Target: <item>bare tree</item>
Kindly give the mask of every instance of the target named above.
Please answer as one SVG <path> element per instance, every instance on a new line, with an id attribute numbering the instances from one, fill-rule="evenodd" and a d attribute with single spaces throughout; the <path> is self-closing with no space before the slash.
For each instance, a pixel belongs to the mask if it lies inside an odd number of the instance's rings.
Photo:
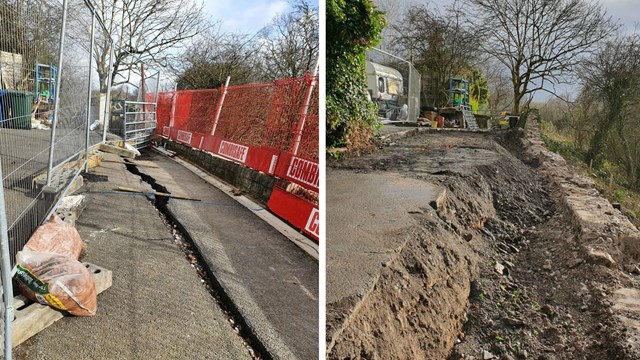
<path id="1" fill-rule="evenodd" d="M 202 36 L 197 37 L 182 56 L 170 65 L 177 77 L 177 89 L 197 89 L 216 88 L 223 84 L 227 76 L 231 76 L 231 84 L 243 84 L 257 81 L 261 75 L 258 68 L 256 57 L 259 50 L 255 43 L 255 38 L 240 34 L 222 33 L 217 30 L 213 29 Z"/>
<path id="2" fill-rule="evenodd" d="M 487 78 L 489 86 L 489 105 L 491 113 L 496 114 L 506 111 L 513 106 L 513 95 L 510 78 L 509 74 L 505 70 L 503 66 L 495 61 L 486 61 L 482 66 L 483 72 Z"/>
<path id="3" fill-rule="evenodd" d="M 410 7 L 406 12 L 403 21 L 394 27 L 396 34 L 394 38 L 394 45 L 397 50 L 407 54 L 418 70 L 431 80 L 426 83 L 435 84 L 434 88 L 429 91 L 433 97 L 431 101 L 433 106 L 444 106 L 448 101 L 449 78 L 471 68 L 473 62 L 478 56 L 478 41 L 474 33 L 466 29 L 461 9 L 455 4 L 441 14 L 439 10 L 422 5 Z"/>
<path id="4" fill-rule="evenodd" d="M 274 18 L 271 24 L 262 31 L 263 38 L 262 43 L 263 71 L 265 80 L 274 80 L 280 78 L 289 78 L 302 76 L 306 71 L 311 69 L 317 60 L 319 52 L 319 22 L 318 9 L 313 7 L 305 0 L 299 0 L 293 4 L 292 12 L 279 15 Z"/>
<path id="5" fill-rule="evenodd" d="M 605 114 L 600 118 L 592 119 L 595 130 L 587 156 L 586 162 L 593 161 L 595 167 L 599 167 L 604 150 L 608 146 L 619 146 L 621 155 L 620 163 L 628 165 L 629 175 L 636 179 L 640 173 L 637 163 L 639 159 L 634 159 L 634 147 L 637 139 L 632 140 L 627 130 L 637 128 L 637 118 L 632 116 L 637 109 L 636 104 L 640 95 L 640 35 L 631 35 L 629 36 L 621 36 L 605 43 L 599 52 L 583 62 L 580 72 L 584 88 L 596 95 L 601 102 Z M 617 142 L 608 141 L 611 135 L 617 135 Z"/>
<path id="6" fill-rule="evenodd" d="M 418 0 L 374 0 L 375 5 L 379 10 L 384 11 L 386 20 L 387 20 L 388 24 L 382 31 L 382 39 L 378 47 L 385 50 L 390 50 L 394 48 L 395 39 L 398 36 L 397 29 L 401 25 L 404 20 L 405 14 L 408 9 L 422 2 Z"/>
<path id="7" fill-rule="evenodd" d="M 164 66 L 174 57 L 178 55 L 178 50 L 184 47 L 186 41 L 206 30 L 208 26 L 203 17 L 203 5 L 192 0 L 99 0 L 96 9 L 112 38 L 116 40 L 114 63 L 115 70 L 111 79 L 107 79 L 108 73 L 108 60 L 111 49 L 106 39 L 98 40 L 94 54 L 102 91 L 105 91 L 109 80 L 115 85 L 128 82 L 130 70 L 136 67 L 139 62 Z M 122 80 L 116 81 L 117 75 Z"/>
<path id="8" fill-rule="evenodd" d="M 57 61 L 59 35 L 59 29 L 61 25 L 61 9 L 57 7 L 44 6 L 36 0 L 11 1 L 5 0 L 0 0 L 0 50 L 21 56 L 20 66 L 14 68 L 12 64 L 0 70 L 0 85 L 7 86 L 11 88 L 26 88 L 28 84 L 28 78 L 35 69 L 37 63 L 52 63 Z M 9 78 L 1 78 L 8 72 L 12 72 L 19 67 L 20 71 Z M 23 74 L 22 70 L 28 71 Z"/>
<path id="9" fill-rule="evenodd" d="M 546 91 L 553 94 L 555 85 L 562 83 L 566 74 L 572 72 L 584 54 L 590 53 L 598 42 L 606 38 L 615 31 L 617 26 L 595 0 L 465 0 L 469 7 L 469 20 L 475 30 L 484 37 L 484 41 L 480 43 L 483 49 L 504 65 L 510 73 L 513 90 L 513 112 L 519 114 L 522 102 L 530 101 L 536 91 Z"/>
<path id="10" fill-rule="evenodd" d="M 572 139 L 574 147 L 581 151 L 586 150 L 588 143 L 593 136 L 594 130 L 594 124 L 596 124 L 598 119 L 603 117 L 601 102 L 596 94 L 585 87 L 574 101 L 565 101 L 564 99 L 570 98 L 569 94 L 565 94 L 561 97 L 555 97 L 550 99 L 540 107 L 540 115 L 545 121 L 549 121 L 560 134 L 568 139 Z"/>

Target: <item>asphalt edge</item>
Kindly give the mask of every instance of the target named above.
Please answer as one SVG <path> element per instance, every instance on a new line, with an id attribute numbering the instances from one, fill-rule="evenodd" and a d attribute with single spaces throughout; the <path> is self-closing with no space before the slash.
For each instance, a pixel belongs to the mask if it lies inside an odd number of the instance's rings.
<path id="1" fill-rule="evenodd" d="M 206 182 L 215 187 L 251 211 L 261 219 L 280 233 L 312 257 L 317 261 L 319 260 L 319 245 L 313 241 L 298 232 L 285 222 L 253 200 L 243 195 L 233 195 L 233 187 L 203 170 L 199 167 L 185 160 L 176 157 L 172 158 L 168 157 L 186 168 Z"/>
<path id="2" fill-rule="evenodd" d="M 206 276 L 204 280 L 210 284 L 218 298 L 238 326 L 239 331 L 241 335 L 249 345 L 258 354 L 258 359 L 270 360 L 281 359 L 294 359 L 298 358 L 280 337 L 277 331 L 270 326 L 265 327 L 260 325 L 259 318 L 254 313 L 246 311 L 241 303 L 237 294 L 229 290 L 229 284 L 225 284 L 215 269 L 215 263 L 201 251 L 202 244 L 179 219 L 175 212 L 170 206 L 170 199 L 165 197 L 163 201 L 157 202 L 160 197 L 156 197 L 152 201 L 158 210 L 164 215 L 167 220 L 181 236 L 184 242 L 188 244 L 190 249 Z M 167 189 L 150 175 L 139 169 L 137 163 L 124 161 L 128 168 L 134 168 L 133 173 L 139 176 L 155 190 L 168 193 Z M 248 208 L 253 212 L 267 212 L 254 208 Z M 253 203 L 249 198 L 249 206 Z M 232 188 L 222 182 L 222 185 Z M 235 197 L 230 192 L 226 194 Z"/>

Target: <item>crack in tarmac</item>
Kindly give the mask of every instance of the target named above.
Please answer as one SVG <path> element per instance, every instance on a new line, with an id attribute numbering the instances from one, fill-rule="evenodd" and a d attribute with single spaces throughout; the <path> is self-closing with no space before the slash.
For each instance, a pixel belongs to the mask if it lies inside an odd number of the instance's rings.
<path id="1" fill-rule="evenodd" d="M 208 267 L 202 256 L 182 224 L 171 213 L 168 208 L 169 198 L 163 196 L 145 195 L 158 211 L 159 215 L 171 233 L 176 243 L 192 266 L 196 271 L 207 291 L 225 315 L 234 332 L 241 338 L 250 356 L 257 360 L 268 360 L 272 358 L 265 348 L 251 331 L 231 300 L 224 294 L 221 286 L 213 275 L 212 271 Z M 151 176 L 140 171 L 137 166 L 126 159 L 123 159 L 127 170 L 135 175 L 140 176 L 141 180 L 150 185 L 155 191 L 170 194 L 167 188 L 158 182 Z"/>

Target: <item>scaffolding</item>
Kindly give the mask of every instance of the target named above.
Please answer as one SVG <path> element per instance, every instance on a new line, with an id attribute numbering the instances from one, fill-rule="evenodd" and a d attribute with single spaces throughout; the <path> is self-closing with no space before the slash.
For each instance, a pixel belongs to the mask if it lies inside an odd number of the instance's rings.
<path id="1" fill-rule="evenodd" d="M 47 64 L 42 64 L 38 62 L 35 68 L 35 99 L 42 104 L 52 104 L 56 98 L 56 89 L 57 67 L 51 63 Z"/>
<path id="2" fill-rule="evenodd" d="M 451 77 L 449 81 L 449 106 L 455 108 L 459 110 L 471 110 L 470 99 L 470 81 L 462 78 L 457 78 Z"/>

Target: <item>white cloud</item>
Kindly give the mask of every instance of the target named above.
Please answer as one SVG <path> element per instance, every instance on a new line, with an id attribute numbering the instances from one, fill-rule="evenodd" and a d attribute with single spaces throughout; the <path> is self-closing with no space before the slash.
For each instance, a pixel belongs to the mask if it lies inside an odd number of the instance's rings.
<path id="1" fill-rule="evenodd" d="M 274 16 L 287 11 L 289 5 L 286 0 L 218 0 L 214 1 L 208 1 L 205 5 L 207 12 L 216 20 L 221 21 L 222 31 L 252 34 L 258 31 L 268 24 Z"/>

